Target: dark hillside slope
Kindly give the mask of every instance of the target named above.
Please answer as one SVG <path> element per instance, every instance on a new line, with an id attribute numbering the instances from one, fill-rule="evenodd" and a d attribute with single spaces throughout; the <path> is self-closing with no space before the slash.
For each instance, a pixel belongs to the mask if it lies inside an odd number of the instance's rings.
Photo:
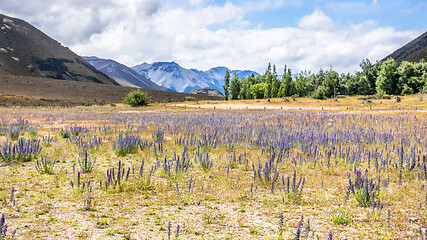
<path id="1" fill-rule="evenodd" d="M 136 88 L 111 85 L 109 84 L 99 84 L 91 82 L 63 81 L 59 81 L 55 79 L 30 77 L 24 76 L 17 76 L 9 74 L 5 74 L 1 75 L 2 72 L 0 68 L 0 106 L 29 106 L 48 105 L 67 106 L 84 105 L 102 103 L 120 103 L 125 96 L 130 92 L 136 90 Z M 223 98 L 210 96 L 189 94 L 147 89 L 143 90 L 150 98 L 152 102 L 162 102 L 185 101 L 185 97 L 192 96 L 199 100 L 220 100 Z"/>
<path id="2" fill-rule="evenodd" d="M 49 78 L 85 82 L 90 82 L 115 85 L 119 84 L 93 67 L 73 52 L 34 27 L 25 21 L 0 14 L 0 68 L 13 75 Z"/>
<path id="3" fill-rule="evenodd" d="M 427 32 L 426 32 L 415 39 L 394 52 L 382 60 L 385 60 L 389 58 L 392 58 L 399 64 L 404 61 L 413 62 L 417 62 L 421 61 L 421 59 L 427 60 Z"/>

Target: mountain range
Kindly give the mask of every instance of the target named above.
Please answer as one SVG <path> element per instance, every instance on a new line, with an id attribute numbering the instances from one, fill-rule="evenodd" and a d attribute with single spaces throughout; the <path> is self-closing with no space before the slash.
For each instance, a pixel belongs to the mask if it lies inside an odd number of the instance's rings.
<path id="1" fill-rule="evenodd" d="M 149 80 L 132 69 L 128 67 L 113 60 L 107 59 L 101 59 L 97 57 L 81 57 L 94 67 L 116 81 L 118 83 L 123 86 L 132 87 L 137 87 L 141 88 L 166 91 L 167 89 L 156 84 Z"/>
<path id="2" fill-rule="evenodd" d="M 180 93 L 167 91 L 163 88 L 142 77 L 131 69 L 119 64 L 108 63 L 106 69 L 116 69 L 121 75 L 132 76 L 134 79 L 126 78 L 128 82 L 119 83 L 97 69 L 73 52 L 28 23 L 23 20 L 0 14 L 0 106 L 5 105 L 9 106 L 26 105 L 32 106 L 39 105 L 84 105 L 109 103 L 114 104 L 121 102 L 124 97 L 136 88 L 124 86 L 136 86 L 153 89 L 144 89 L 152 102 L 184 101 L 186 97 L 192 97 L 198 100 L 206 99 L 213 100 L 221 99 L 221 97 Z"/>
<path id="3" fill-rule="evenodd" d="M 236 73 L 241 77 L 246 77 L 252 74 L 258 76 L 259 74 L 253 71 L 245 70 L 246 71 L 236 70 L 231 70 L 225 67 L 218 67 L 212 68 L 206 71 L 202 71 L 195 69 L 188 69 L 184 68 L 175 62 L 156 62 L 151 64 L 145 63 L 132 67 L 128 67 L 111 59 L 104 59 L 93 56 L 89 57 L 81 57 L 94 67 L 116 81 L 123 86 L 139 87 L 143 88 L 188 93 L 201 89 L 214 89 L 223 93 L 224 76 L 228 70 L 232 78 Z"/>
<path id="4" fill-rule="evenodd" d="M 231 70 L 225 67 L 218 67 L 212 68 L 206 71 L 202 71 L 195 69 L 185 69 L 175 62 L 156 62 L 151 64 L 145 63 L 131 67 L 138 73 L 157 84 L 166 88 L 171 91 L 174 91 L 188 93 L 199 89 L 203 89 L 207 88 L 211 89 L 215 89 L 223 93 L 224 78 L 226 71 L 230 72 L 232 78 L 236 72 L 240 77 L 246 77 L 252 74 L 258 76 L 259 74 L 253 71 L 245 70 L 246 71 L 236 70 Z"/>

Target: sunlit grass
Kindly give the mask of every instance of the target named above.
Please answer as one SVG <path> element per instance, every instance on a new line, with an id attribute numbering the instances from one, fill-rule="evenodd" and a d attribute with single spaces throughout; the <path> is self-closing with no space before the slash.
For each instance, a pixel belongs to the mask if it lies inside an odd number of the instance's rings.
<path id="1" fill-rule="evenodd" d="M 418 227 L 427 224 L 425 195 L 426 185 L 423 156 L 427 154 L 425 131 L 427 116 L 424 112 L 399 110 L 395 107 L 412 109 L 424 106 L 416 96 L 405 96 L 399 106 L 392 100 L 374 100 L 370 107 L 356 97 L 347 97 L 338 101 L 305 99 L 286 102 L 281 99 L 273 99 L 268 103 L 256 100 L 226 102 L 233 104 L 330 107 L 338 110 L 227 110 L 166 108 L 161 104 L 136 111 L 123 107 L 57 108 L 24 108 L 16 109 L 0 108 L 1 116 L 0 127 L 7 128 L 20 117 L 37 127 L 37 134 L 26 132 L 23 136 L 39 138 L 49 135 L 55 140 L 42 145 L 42 154 L 56 161 L 54 169 L 48 174 L 40 174 L 35 167 L 36 161 L 24 162 L 0 163 L 0 213 L 6 213 L 9 230 L 18 228 L 17 237 L 30 239 L 51 236 L 75 238 L 94 236 L 101 238 L 168 238 L 168 223 L 171 222 L 171 238 L 175 237 L 179 225 L 178 239 L 199 238 L 215 239 L 231 237 L 235 239 L 255 238 L 260 239 L 294 238 L 301 216 L 304 215 L 304 229 L 310 219 L 308 235 L 325 239 L 331 229 L 337 238 L 419 238 Z M 381 201 L 382 207 L 361 207 L 357 198 L 347 192 L 348 172 L 354 180 L 354 168 L 363 171 L 368 170 L 370 179 L 380 183 L 381 189 L 377 196 Z M 62 138 L 58 130 L 70 126 L 86 127 L 89 131 L 78 135 L 86 141 L 99 136 L 102 140 L 101 147 L 87 150 L 91 157 L 97 159 L 92 172 L 80 172 L 80 187 L 77 187 L 77 175 L 80 170 L 79 153 L 84 149 L 69 139 Z M 154 144 L 136 148 L 126 154 L 116 154 L 113 145 L 120 134 L 138 136 L 144 141 L 162 141 L 162 147 L 154 151 Z M 273 152 L 275 156 L 274 168 L 271 172 L 272 179 L 254 177 L 253 166 L 258 170 L 259 163 L 263 168 Z M 295 169 L 297 183 L 302 175 L 305 181 L 302 191 L 286 192 L 287 177 L 292 181 Z M 192 165 L 184 172 L 175 173 L 177 158 L 181 159 L 185 147 Z M 118 184 L 113 180 L 106 190 L 107 170 L 114 168 L 116 180 L 119 160 L 124 171 Z M 87 185 L 89 181 L 92 188 L 92 205 L 86 209 L 85 204 L 88 194 Z M 213 165 L 200 164 L 201 153 L 207 153 Z M 163 167 L 165 159 L 171 166 L 171 174 L 166 174 Z M 279 214 L 283 212 L 283 232 L 279 231 Z M 6 134 L 0 137 L 0 148 L 9 140 Z M 408 218 L 417 218 L 417 222 L 410 224 Z M 17 189 L 11 200 L 11 187 Z M 403 164 L 399 159 L 403 145 Z M 273 181 L 276 168 L 279 178 Z M 106 125 L 109 131 L 98 130 Z M 164 133 L 155 135 L 161 129 Z M 176 144 L 180 138 L 183 144 Z M 392 214 L 387 217 L 388 208 Z"/>

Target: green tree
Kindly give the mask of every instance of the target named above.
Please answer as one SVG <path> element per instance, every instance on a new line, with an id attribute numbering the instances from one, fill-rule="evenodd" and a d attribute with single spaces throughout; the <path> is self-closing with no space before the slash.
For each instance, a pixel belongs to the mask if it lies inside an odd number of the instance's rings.
<path id="1" fill-rule="evenodd" d="M 327 97 L 325 91 L 326 93 L 326 88 L 323 86 L 322 86 L 318 87 L 318 88 L 313 95 L 313 98 L 316 99 L 326 99 Z"/>
<path id="2" fill-rule="evenodd" d="M 378 75 L 376 82 L 376 87 L 377 93 L 381 95 L 386 94 L 400 94 L 400 92 L 398 88 L 398 83 L 399 77 L 396 65 L 396 62 L 391 58 L 387 60 L 378 64 L 380 64 Z"/>
<path id="3" fill-rule="evenodd" d="M 128 95 L 124 98 L 124 103 L 129 105 L 133 107 L 145 106 L 149 104 L 148 103 L 149 100 L 146 94 L 147 93 L 145 93 L 139 89 L 126 94 Z"/>
<path id="4" fill-rule="evenodd" d="M 412 63 L 404 61 L 401 64 L 398 68 L 399 80 L 398 87 L 402 90 L 401 94 L 412 94 L 419 91 L 424 85 L 425 81 L 422 76 L 423 72 L 419 66 L 423 64 L 423 62 L 417 63 Z"/>
<path id="5" fill-rule="evenodd" d="M 240 87 L 240 91 L 238 95 L 238 99 L 246 99 L 246 91 L 247 79 L 244 77 L 242 77 L 238 82 L 238 83 Z"/>
<path id="6" fill-rule="evenodd" d="M 276 66 L 274 64 L 273 67 L 272 77 L 271 92 L 271 97 L 273 97 L 273 98 L 278 96 L 279 91 L 281 84 L 278 78 L 276 70 Z"/>
<path id="7" fill-rule="evenodd" d="M 421 61 L 416 64 L 415 65 L 415 71 L 416 77 L 417 75 L 419 79 L 418 80 L 421 86 L 417 89 L 415 89 L 419 92 L 421 89 L 422 88 L 427 89 L 427 62 L 423 61 L 425 60 L 423 58 Z"/>
<path id="8" fill-rule="evenodd" d="M 259 83 L 252 85 L 252 95 L 254 99 L 262 99 L 264 97 L 265 93 L 264 94 L 265 87 L 265 83 Z"/>
<path id="9" fill-rule="evenodd" d="M 264 84 L 265 82 L 264 91 L 264 98 L 271 98 L 272 96 L 272 89 L 273 75 L 271 71 L 271 64 L 269 63 L 268 67 L 264 76 L 263 75 Z"/>
<path id="10" fill-rule="evenodd" d="M 226 75 L 225 75 L 223 88 L 224 90 L 224 100 L 228 100 L 229 93 L 230 83 L 230 75 L 229 71 L 226 71 Z"/>
<path id="11" fill-rule="evenodd" d="M 376 82 L 378 69 L 377 66 L 372 64 L 369 60 L 370 59 L 363 59 L 359 66 L 362 70 L 361 73 L 363 79 L 359 79 L 363 81 L 359 85 L 360 90 L 364 92 L 359 92 L 359 94 L 366 95 L 370 95 L 375 93 L 376 89 Z M 365 84 L 368 83 L 368 85 Z"/>
<path id="12" fill-rule="evenodd" d="M 255 77 L 253 73 L 251 75 L 247 77 L 245 86 L 246 90 L 245 89 L 246 95 L 245 99 L 251 99 L 253 98 L 252 91 L 252 86 L 255 82 Z"/>
<path id="13" fill-rule="evenodd" d="M 340 79 L 341 77 L 340 87 L 339 85 L 340 92 L 341 94 L 348 95 L 352 95 L 355 93 L 352 93 L 353 85 L 353 81 L 352 76 L 348 73 L 346 74 L 342 73 Z"/>
<path id="14" fill-rule="evenodd" d="M 356 90 L 357 94 L 362 95 L 370 95 L 374 93 L 372 88 L 371 87 L 371 83 L 369 79 L 369 77 L 362 73 L 358 76 L 356 84 L 357 89 Z"/>
<path id="15" fill-rule="evenodd" d="M 335 97 L 338 91 L 339 77 L 338 73 L 332 70 L 329 71 L 327 71 L 324 75 L 324 80 L 322 84 L 320 85 L 323 86 L 322 92 L 323 90 L 326 97 Z"/>
<path id="16" fill-rule="evenodd" d="M 295 86 L 292 78 L 291 69 L 287 68 L 287 67 L 285 64 L 284 73 L 282 77 L 282 83 L 281 88 L 283 87 L 282 93 L 280 97 L 290 96 L 294 94 Z"/>
<path id="17" fill-rule="evenodd" d="M 238 99 L 238 96 L 240 92 L 240 88 L 239 84 L 238 75 L 239 74 L 235 73 L 233 79 L 231 81 L 230 87 L 231 99 L 234 100 Z"/>
<path id="18" fill-rule="evenodd" d="M 325 71 L 323 69 L 319 69 L 319 72 L 312 77 L 311 80 L 311 84 L 312 86 L 313 84 L 315 92 L 318 88 L 318 87 L 322 86 L 325 79 L 325 75 L 326 75 Z"/>
<path id="19" fill-rule="evenodd" d="M 297 94 L 301 97 L 307 96 L 310 92 L 310 82 L 309 84 L 310 79 L 307 72 L 301 72 L 296 75 L 295 82 L 295 86 L 296 94 Z"/>

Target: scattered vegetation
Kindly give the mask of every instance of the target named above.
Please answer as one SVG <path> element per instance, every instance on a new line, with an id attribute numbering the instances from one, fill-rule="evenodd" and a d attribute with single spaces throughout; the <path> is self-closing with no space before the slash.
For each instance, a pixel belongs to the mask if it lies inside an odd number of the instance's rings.
<path id="1" fill-rule="evenodd" d="M 21 108 L 19 112 L 12 108 L 1 108 L 0 130 L 4 133 L 0 138 L 1 159 L 0 176 L 0 211 L 8 215 L 8 229 L 19 229 L 16 238 L 36 239 L 48 236 L 62 237 L 93 236 L 131 239 L 148 238 L 214 238 L 220 235 L 226 238 L 294 239 L 389 238 L 410 239 L 425 236 L 425 223 L 427 167 L 425 162 L 427 138 L 425 134 L 427 115 L 420 111 L 404 111 L 393 108 L 380 111 L 365 109 L 361 111 L 341 110 L 258 110 L 178 109 L 152 106 L 149 111 L 129 111 L 128 107 L 93 107 L 73 108 Z M 17 140 L 11 140 L 8 133 L 15 123 L 21 120 L 26 123 Z M 69 138 L 63 138 L 61 132 L 69 132 Z M 63 216 L 75 215 L 75 220 Z M 60 233 L 55 229 L 68 229 Z M 235 226 L 227 229 L 225 225 Z"/>
<path id="2" fill-rule="evenodd" d="M 37 157 L 41 152 L 40 140 L 28 140 L 24 138 L 19 138 L 16 143 L 10 142 L 5 142 L 0 150 L 0 159 L 5 162 L 17 161 L 28 162 Z"/>
<path id="3" fill-rule="evenodd" d="M 56 161 L 56 159 L 51 160 L 45 155 L 46 156 L 41 155 L 41 157 L 40 161 L 38 160 L 36 160 L 36 164 L 35 166 L 37 171 L 42 174 L 53 174 L 53 169 L 55 165 Z"/>
<path id="4" fill-rule="evenodd" d="M 185 97 L 185 101 L 194 101 L 198 100 L 194 97 L 189 96 Z"/>
<path id="5" fill-rule="evenodd" d="M 87 173 L 92 171 L 96 163 L 96 158 L 91 159 L 91 158 L 86 149 L 85 149 L 79 153 L 79 158 L 78 162 L 81 169 L 84 173 Z"/>

